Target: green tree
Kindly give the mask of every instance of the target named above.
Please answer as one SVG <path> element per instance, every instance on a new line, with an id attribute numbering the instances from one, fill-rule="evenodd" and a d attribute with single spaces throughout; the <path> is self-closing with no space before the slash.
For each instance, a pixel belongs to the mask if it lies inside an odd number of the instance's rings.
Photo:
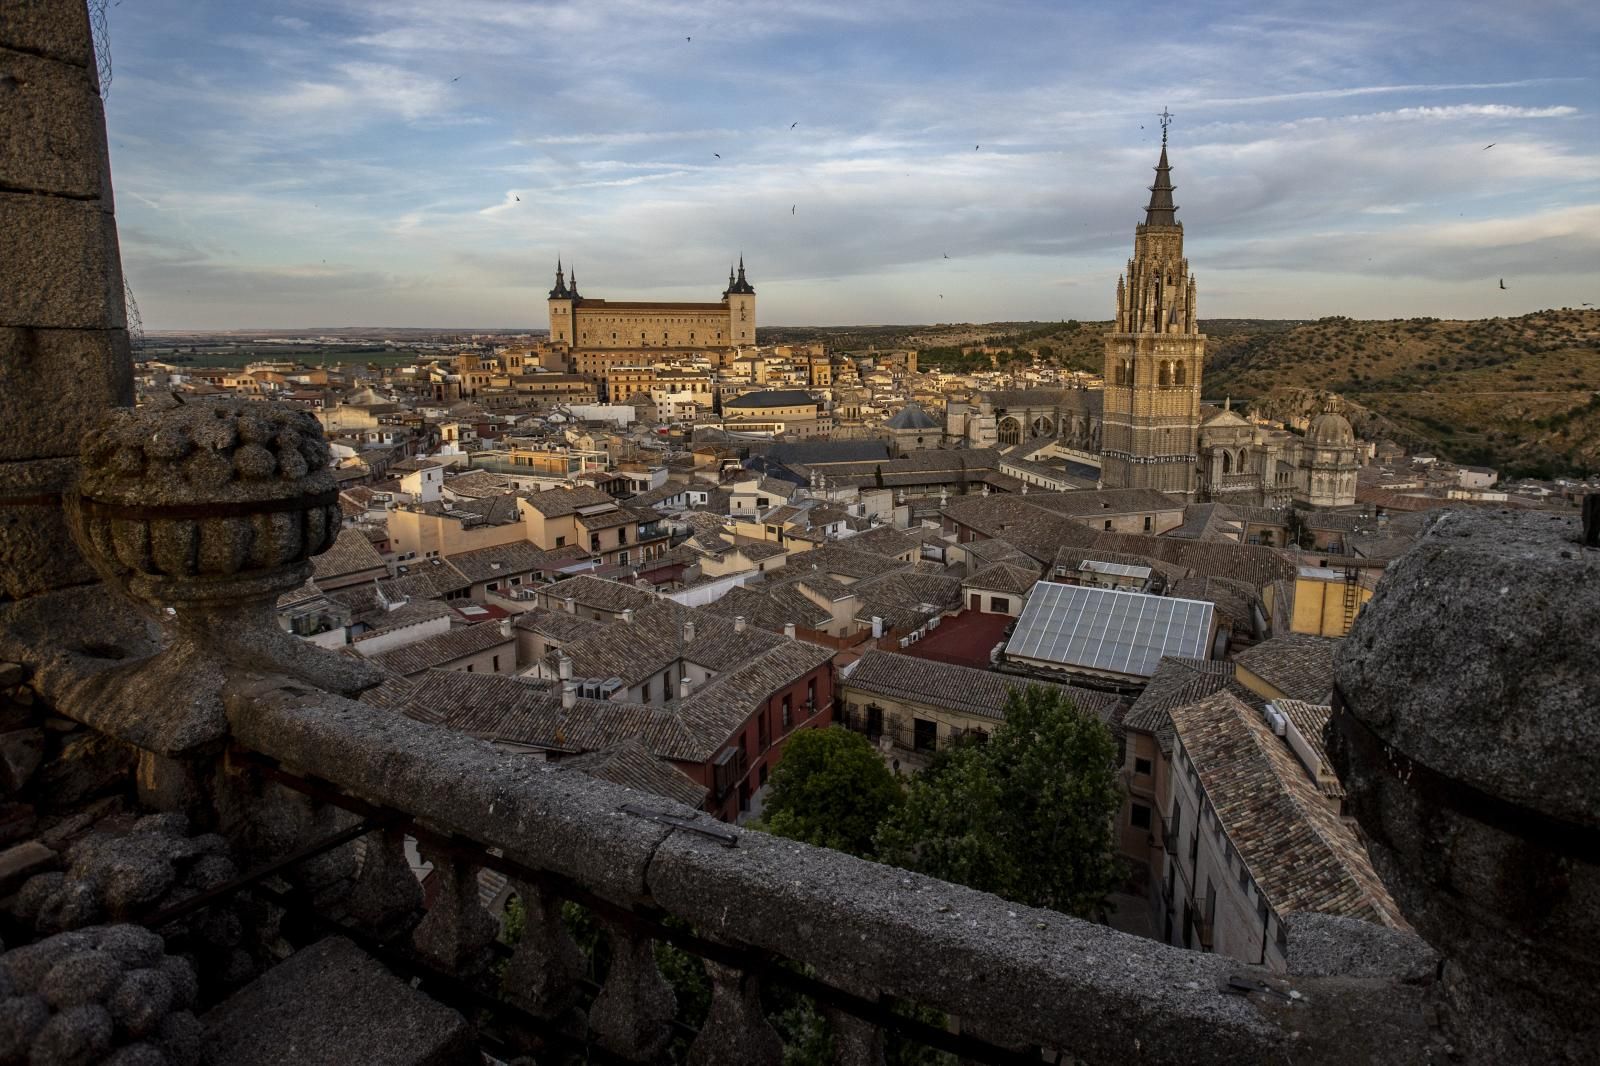
<path id="1" fill-rule="evenodd" d="M 904 805 L 882 825 L 874 841 L 881 860 L 1028 904 L 1090 917 L 1119 882 L 1121 869 L 1110 827 L 1122 800 L 1116 779 L 1115 744 L 1108 729 L 1092 714 L 1080 711 L 1061 691 L 1032 685 L 1008 695 L 1004 722 L 985 744 L 961 743 L 938 756 L 932 766 L 912 780 Z"/>
<path id="2" fill-rule="evenodd" d="M 840 728 L 800 730 L 786 742 L 782 759 L 773 772 L 763 810 L 765 828 L 774 834 L 870 858 L 873 837 L 880 824 L 904 802 L 901 786 L 872 745 L 862 735 Z"/>

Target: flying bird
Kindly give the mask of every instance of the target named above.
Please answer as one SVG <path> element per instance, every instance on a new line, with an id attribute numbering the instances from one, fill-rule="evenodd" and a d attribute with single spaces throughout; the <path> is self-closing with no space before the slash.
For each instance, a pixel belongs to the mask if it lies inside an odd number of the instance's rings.
<path id="1" fill-rule="evenodd" d="M 516 196 L 514 193 L 514 198 L 516 202 L 520 202 L 520 196 Z"/>
<path id="2" fill-rule="evenodd" d="M 720 159 L 721 157 L 719 153 L 713 153 L 716 158 Z"/>
<path id="3" fill-rule="evenodd" d="M 692 36 L 686 36 L 685 40 L 688 42 L 692 41 Z"/>
<path id="4" fill-rule="evenodd" d="M 791 208 L 791 215 L 795 215 L 796 205 L 792 205 Z"/>
<path id="5" fill-rule="evenodd" d="M 797 127 L 798 123 L 797 121 L 792 123 L 790 128 L 791 130 Z"/>
<path id="6" fill-rule="evenodd" d="M 459 81 L 461 76 L 456 76 L 451 79 L 451 82 L 454 83 Z"/>
<path id="7" fill-rule="evenodd" d="M 975 144 L 975 151 L 980 149 L 981 145 L 979 145 Z"/>
<path id="8" fill-rule="evenodd" d="M 1495 146 L 1498 142 L 1493 142 L 1483 147 L 1485 148 L 1480 150 L 1487 150 Z"/>
<path id="9" fill-rule="evenodd" d="M 1505 284 L 1503 277 L 1499 281 L 1499 288 L 1504 291 L 1507 287 Z"/>

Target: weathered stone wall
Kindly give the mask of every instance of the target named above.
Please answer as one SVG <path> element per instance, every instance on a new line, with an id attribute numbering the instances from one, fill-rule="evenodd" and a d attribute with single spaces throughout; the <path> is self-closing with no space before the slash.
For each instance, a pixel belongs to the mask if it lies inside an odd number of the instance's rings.
<path id="1" fill-rule="evenodd" d="M 102 106 L 87 10 L 82 0 L 9 3 L 0 8 L 0 224 L 0 597 L 18 597 L 91 579 L 92 575 L 71 544 L 62 519 L 59 495 L 71 482 L 79 437 L 102 409 L 132 403 L 132 374 Z"/>
<path id="2" fill-rule="evenodd" d="M 1593 752 L 1600 743 L 1600 551 L 1581 546 L 1577 518 L 1559 514 L 1473 511 L 1443 512 L 1408 554 L 1393 564 L 1339 649 L 1335 663 L 1341 711 L 1329 754 L 1348 792 L 1348 808 L 1361 824 L 1375 866 L 1415 928 L 1451 961 L 1445 975 L 1457 1007 L 1454 1026 L 1482 1061 L 1593 1062 L 1598 1027 L 1593 1009 L 1600 969 L 1600 771 Z"/>

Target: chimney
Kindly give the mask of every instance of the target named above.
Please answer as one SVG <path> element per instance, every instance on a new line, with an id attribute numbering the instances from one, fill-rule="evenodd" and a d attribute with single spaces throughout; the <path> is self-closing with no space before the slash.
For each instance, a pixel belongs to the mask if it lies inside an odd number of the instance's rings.
<path id="1" fill-rule="evenodd" d="M 790 639 L 796 639 L 796 625 L 791 622 L 784 625 L 784 636 Z"/>
<path id="2" fill-rule="evenodd" d="M 564 598 L 563 602 L 566 613 L 575 614 L 575 599 L 570 596 Z"/>
<path id="3" fill-rule="evenodd" d="M 512 637 L 512 625 L 513 619 L 509 618 L 500 619 L 499 626 L 502 636 L 508 637 Z"/>
<path id="4" fill-rule="evenodd" d="M 686 620 L 683 624 L 683 641 L 686 643 L 692 642 L 695 637 L 695 625 L 693 620 Z"/>
<path id="5" fill-rule="evenodd" d="M 873 616 L 871 619 L 871 634 L 874 639 L 881 638 L 884 634 L 884 629 L 883 618 L 879 616 Z"/>
<path id="6" fill-rule="evenodd" d="M 737 633 L 741 633 L 745 631 L 746 625 L 746 620 L 744 616 L 740 615 L 735 617 L 734 624 L 734 631 Z"/>
<path id="7" fill-rule="evenodd" d="M 680 679 L 679 688 L 679 699 L 687 699 L 692 691 L 693 683 L 689 677 L 685 676 Z"/>
<path id="8" fill-rule="evenodd" d="M 561 702 L 563 709 L 572 709 L 575 705 L 577 694 L 577 688 L 576 683 L 569 679 L 562 682 Z"/>
<path id="9" fill-rule="evenodd" d="M 634 610 L 631 608 L 625 608 L 621 613 L 621 620 L 622 622 L 631 624 L 634 619 Z"/>
<path id="10" fill-rule="evenodd" d="M 558 678 L 564 681 L 570 681 L 573 675 L 572 660 L 563 652 L 558 652 L 557 659 Z"/>

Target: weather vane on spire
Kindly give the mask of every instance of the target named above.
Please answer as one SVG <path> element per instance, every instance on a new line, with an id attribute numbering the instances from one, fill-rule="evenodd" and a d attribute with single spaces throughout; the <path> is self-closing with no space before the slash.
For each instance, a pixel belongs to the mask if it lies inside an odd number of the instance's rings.
<path id="1" fill-rule="evenodd" d="M 1159 116 L 1162 133 L 1162 146 L 1167 147 L 1168 128 L 1173 117 L 1165 107 L 1163 111 Z"/>

